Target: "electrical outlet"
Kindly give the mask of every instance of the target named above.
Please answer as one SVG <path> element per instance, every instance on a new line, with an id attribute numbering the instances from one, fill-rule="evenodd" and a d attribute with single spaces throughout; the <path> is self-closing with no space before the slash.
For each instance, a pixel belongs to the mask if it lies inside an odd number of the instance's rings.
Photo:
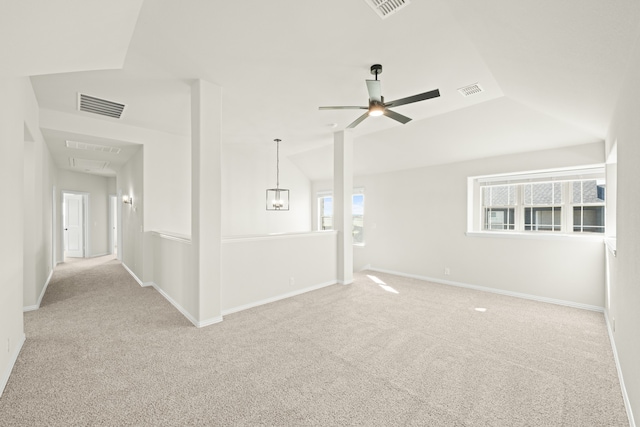
<path id="1" fill-rule="evenodd" d="M 290 286 L 294 286 L 295 284 L 295 282 L 294 277 L 290 277 L 289 282 Z"/>
<path id="2" fill-rule="evenodd" d="M 11 350 L 10 339 L 11 338 L 7 338 L 7 351 L 9 354 Z"/>
<path id="3" fill-rule="evenodd" d="M 446 275 L 450 275 L 450 269 L 449 267 L 445 267 L 444 270 L 444 274 Z"/>
<path id="4" fill-rule="evenodd" d="M 616 329 L 616 323 L 615 318 L 612 318 L 612 329 L 614 333 Z"/>

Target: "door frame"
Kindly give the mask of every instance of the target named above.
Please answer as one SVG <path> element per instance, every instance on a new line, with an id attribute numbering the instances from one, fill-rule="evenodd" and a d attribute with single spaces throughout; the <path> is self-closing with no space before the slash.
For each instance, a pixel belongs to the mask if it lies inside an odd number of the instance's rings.
<path id="1" fill-rule="evenodd" d="M 89 257 L 89 245 L 90 241 L 89 230 L 90 230 L 89 223 L 89 209 L 90 193 L 71 190 L 61 190 L 60 215 L 60 230 L 62 255 L 62 260 L 64 261 L 65 250 L 64 247 L 64 199 L 66 194 L 82 196 L 83 212 L 83 258 Z"/>
<path id="2" fill-rule="evenodd" d="M 117 255 L 119 259 L 119 255 L 121 243 L 120 240 L 120 207 L 118 203 L 119 198 L 118 198 L 117 194 L 110 193 L 108 196 L 109 198 L 109 213 L 108 217 L 109 229 L 109 253 L 112 254 L 114 253 L 114 234 L 113 229 L 115 225 L 116 228 L 115 239 L 118 246 Z M 114 215 L 114 209 L 115 211 L 115 218 Z"/>

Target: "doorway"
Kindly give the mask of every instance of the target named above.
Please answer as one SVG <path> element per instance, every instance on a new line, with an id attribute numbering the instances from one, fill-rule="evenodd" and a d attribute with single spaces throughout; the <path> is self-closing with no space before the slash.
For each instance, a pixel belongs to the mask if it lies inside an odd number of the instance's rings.
<path id="1" fill-rule="evenodd" d="M 84 193 L 63 192 L 62 216 L 63 224 L 63 252 L 64 258 L 71 257 L 82 258 L 86 256 L 88 235 L 87 229 L 88 221 L 87 222 L 88 213 L 87 206 L 88 194 Z"/>

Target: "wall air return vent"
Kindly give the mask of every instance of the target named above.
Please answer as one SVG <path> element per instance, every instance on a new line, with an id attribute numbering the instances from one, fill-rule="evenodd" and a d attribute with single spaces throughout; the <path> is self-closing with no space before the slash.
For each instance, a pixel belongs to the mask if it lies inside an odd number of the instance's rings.
<path id="1" fill-rule="evenodd" d="M 125 107 L 125 105 L 123 104 L 94 97 L 84 94 L 78 93 L 78 110 L 88 112 L 118 119 L 120 118 Z"/>
<path id="2" fill-rule="evenodd" d="M 410 4 L 410 0 L 363 0 L 383 19 L 384 19 Z"/>
<path id="3" fill-rule="evenodd" d="M 122 150 L 120 148 L 89 143 L 75 141 L 71 141 L 67 140 L 66 145 L 67 148 L 83 150 L 92 151 L 107 153 L 119 154 Z"/>
<path id="4" fill-rule="evenodd" d="M 458 89 L 459 92 L 465 97 L 466 97 L 480 93 L 484 91 L 481 86 L 477 83 L 475 84 L 469 85 Z"/>

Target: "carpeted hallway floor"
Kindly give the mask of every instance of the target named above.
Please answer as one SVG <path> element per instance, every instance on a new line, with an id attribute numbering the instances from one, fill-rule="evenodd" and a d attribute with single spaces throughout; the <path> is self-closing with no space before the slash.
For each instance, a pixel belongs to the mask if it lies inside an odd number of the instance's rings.
<path id="1" fill-rule="evenodd" d="M 546 426 L 628 426 L 603 314 L 370 272 L 358 273 L 354 285 L 336 285 L 224 317 L 224 322 L 201 329 L 195 328 L 152 288 L 140 288 L 117 261 L 105 257 L 86 260 L 73 260 L 57 267 L 39 311 L 25 313 L 26 341 L 0 402 L 0 426 L 74 426 L 297 425 Z"/>

